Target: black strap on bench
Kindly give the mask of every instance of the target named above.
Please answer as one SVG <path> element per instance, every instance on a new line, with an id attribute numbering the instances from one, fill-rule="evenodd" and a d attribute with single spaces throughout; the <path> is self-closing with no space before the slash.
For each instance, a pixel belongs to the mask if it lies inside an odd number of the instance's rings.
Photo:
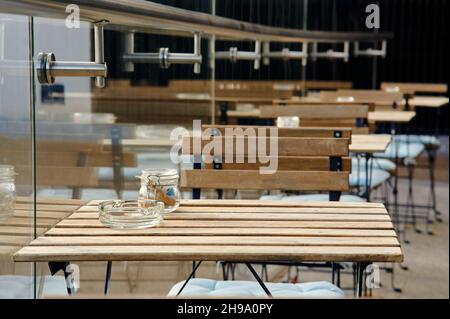
<path id="1" fill-rule="evenodd" d="M 342 171 L 342 158 L 340 157 L 331 156 L 329 159 L 329 170 L 332 171 Z M 329 200 L 332 201 L 339 201 L 341 194 L 341 192 L 337 191 L 330 191 L 329 194 Z M 333 132 L 333 136 L 336 138 L 341 138 L 342 136 L 342 131 L 337 130 Z"/>
<path id="2" fill-rule="evenodd" d="M 228 124 L 228 116 L 227 111 L 228 113 L 229 106 L 227 102 L 221 102 L 220 104 L 219 102 L 220 118 L 220 123 L 224 125 Z"/>
<path id="3" fill-rule="evenodd" d="M 194 155 L 194 158 L 193 169 L 201 169 L 202 162 L 201 164 L 202 155 L 201 154 L 199 155 Z M 201 193 L 201 192 L 200 188 L 193 188 L 192 193 L 192 198 L 195 199 L 200 199 Z"/>
<path id="4" fill-rule="evenodd" d="M 113 176 L 113 180 L 114 188 L 117 194 L 118 198 L 121 198 L 121 193 L 124 188 L 123 165 L 123 156 L 121 140 L 122 138 L 122 132 L 121 128 L 117 126 L 113 126 L 111 129 L 111 142 L 112 158 Z"/>

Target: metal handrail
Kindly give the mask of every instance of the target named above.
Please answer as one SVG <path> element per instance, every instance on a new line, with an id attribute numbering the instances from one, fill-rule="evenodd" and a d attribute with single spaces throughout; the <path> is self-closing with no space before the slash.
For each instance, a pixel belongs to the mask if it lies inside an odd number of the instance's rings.
<path id="1" fill-rule="evenodd" d="M 0 12 L 40 17 L 65 19 L 68 15 L 66 8 L 69 4 L 76 5 L 80 8 L 80 17 L 82 21 L 96 22 L 104 20 L 110 21 L 107 28 L 117 28 L 136 31 L 153 33 L 157 30 L 174 35 L 187 35 L 191 36 L 193 32 L 200 32 L 206 37 L 215 36 L 219 39 L 226 39 L 254 40 L 276 42 L 332 42 L 355 41 L 371 41 L 393 38 L 391 33 L 338 32 L 310 31 L 265 26 L 188 10 L 181 9 L 142 0 L 0 0 Z"/>

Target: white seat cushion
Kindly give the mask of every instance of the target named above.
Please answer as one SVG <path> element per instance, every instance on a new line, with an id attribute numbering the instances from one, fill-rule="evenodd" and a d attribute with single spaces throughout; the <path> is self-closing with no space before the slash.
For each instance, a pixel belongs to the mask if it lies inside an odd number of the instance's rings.
<path id="1" fill-rule="evenodd" d="M 305 201 L 329 201 L 329 195 L 327 194 L 306 194 L 304 195 L 286 196 L 281 200 L 286 201 L 293 202 L 298 201 L 302 202 Z M 366 201 L 366 200 L 358 196 L 354 195 L 341 195 L 340 197 L 340 201 L 343 202 L 362 202 Z"/>
<path id="2" fill-rule="evenodd" d="M 260 197 L 260 200 L 280 200 L 293 202 L 300 201 L 298 202 L 313 201 L 329 201 L 329 194 L 315 194 L 293 195 L 289 195 L 281 194 L 279 195 L 264 195 Z M 340 202 L 363 202 L 366 200 L 356 195 L 340 195 Z"/>
<path id="3" fill-rule="evenodd" d="M 429 146 L 440 146 L 441 144 L 439 140 L 436 136 L 430 135 L 405 135 L 401 134 L 403 135 L 395 135 L 393 139 L 397 142 L 405 143 L 409 142 L 410 143 L 420 143 Z"/>
<path id="4" fill-rule="evenodd" d="M 260 198 L 260 200 L 280 200 L 287 195 L 283 194 L 277 194 L 275 195 L 262 195 Z"/>
<path id="5" fill-rule="evenodd" d="M 384 170 L 378 169 L 372 169 L 372 173 L 370 177 L 370 187 L 373 188 L 377 187 L 382 184 L 390 178 L 390 173 Z M 352 187 L 365 187 L 366 185 L 366 173 L 364 169 L 360 169 L 359 171 L 357 170 L 351 172 L 349 179 L 349 185 Z"/>
<path id="6" fill-rule="evenodd" d="M 267 297 L 266 293 L 256 281 L 219 281 L 208 279 L 191 279 L 179 296 L 184 297 L 188 296 L 193 297 L 240 297 L 244 298 L 253 297 Z M 312 282 L 308 283 L 300 283 L 296 284 L 284 283 L 265 283 L 273 297 L 288 298 L 343 298 L 344 294 L 342 290 L 336 286 L 328 282 Z M 171 289 L 168 295 L 174 298 L 184 283 L 184 281 L 176 284 Z"/>
<path id="7" fill-rule="evenodd" d="M 414 158 L 418 157 L 425 149 L 424 144 L 420 143 L 410 143 L 396 142 L 390 144 L 385 152 L 381 153 L 374 153 L 374 157 L 391 158 L 405 158 L 409 157 Z"/>
<path id="8" fill-rule="evenodd" d="M 31 276 L 9 275 L 0 276 L 0 299 L 26 299 L 34 297 L 33 290 L 34 292 L 34 278 Z M 65 280 L 63 276 L 45 276 L 43 291 L 43 296 L 54 297 L 68 296 Z M 39 284 L 42 278 L 37 277 L 37 283 Z"/>
<path id="9" fill-rule="evenodd" d="M 371 164 L 373 169 L 379 169 L 392 172 L 396 169 L 396 164 L 392 161 L 388 159 L 384 158 L 371 158 L 368 163 L 369 163 L 369 167 L 370 169 Z M 366 158 L 354 158 L 353 156 L 352 161 L 352 172 L 354 172 L 358 170 L 363 171 L 365 170 L 366 160 L 367 162 Z"/>

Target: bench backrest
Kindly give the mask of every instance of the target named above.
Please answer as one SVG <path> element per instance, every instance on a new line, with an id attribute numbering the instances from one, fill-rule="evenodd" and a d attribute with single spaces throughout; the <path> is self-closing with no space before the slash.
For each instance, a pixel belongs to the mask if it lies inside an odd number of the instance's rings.
<path id="1" fill-rule="evenodd" d="M 120 149 L 118 153 L 116 146 L 103 146 L 103 138 L 85 137 L 85 140 L 79 140 L 61 135 L 52 137 L 39 137 L 36 146 L 36 175 L 38 187 L 58 187 L 81 188 L 107 186 L 115 188 L 121 186 L 117 183 L 121 178 L 117 172 L 113 174 L 113 180 L 107 185 L 101 184 L 98 174 L 98 167 L 108 167 L 112 168 L 120 166 L 129 167 L 137 166 L 136 154 L 131 152 L 124 152 Z M 0 144 L 6 148 L 0 155 L 0 164 L 13 164 L 17 173 L 16 180 L 16 185 L 30 185 L 32 173 L 32 161 L 29 138 L 20 137 L 16 138 L 6 137 L 0 137 Z"/>
<path id="2" fill-rule="evenodd" d="M 200 189 L 236 189 L 269 190 L 322 191 L 330 192 L 330 198 L 334 200 L 338 199 L 340 192 L 349 190 L 348 178 L 351 168 L 351 161 L 348 157 L 350 139 L 348 130 L 338 131 L 333 131 L 326 129 L 278 129 L 274 127 L 250 127 L 228 126 L 212 127 L 204 127 L 202 139 L 187 137 L 183 140 L 182 154 L 194 156 L 194 170 L 181 170 L 181 187 L 194 189 L 194 198 L 199 198 Z M 210 154 L 205 147 L 213 141 L 220 142 L 225 150 L 233 149 L 233 161 L 229 162 L 224 152 L 205 160 Z M 270 165 L 270 160 L 277 160 L 277 170 L 271 174 L 261 173 L 261 168 Z M 251 156 L 257 154 L 264 145 L 267 156 L 266 163 L 260 163 Z M 278 150 L 277 154 L 270 155 L 273 143 L 277 143 Z M 275 129 L 280 134 L 276 137 L 267 134 Z M 237 130 L 243 130 L 245 134 L 238 137 L 235 134 Z M 325 134 L 333 134 L 337 137 L 316 137 Z M 195 150 L 192 143 L 198 142 L 200 146 Z M 244 148 L 238 148 L 239 143 L 243 144 Z"/>

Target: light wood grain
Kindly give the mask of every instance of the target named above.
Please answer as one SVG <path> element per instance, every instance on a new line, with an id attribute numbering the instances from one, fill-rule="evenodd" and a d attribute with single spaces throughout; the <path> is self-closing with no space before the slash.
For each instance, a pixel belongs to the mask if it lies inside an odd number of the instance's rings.
<path id="1" fill-rule="evenodd" d="M 336 129 L 331 127 L 309 127 L 287 128 L 283 128 L 277 127 L 278 137 L 323 137 L 334 138 L 334 136 Z M 262 134 L 265 136 L 269 136 L 271 126 L 252 126 L 238 125 L 240 126 L 232 125 L 202 125 L 202 130 L 209 129 L 215 129 L 219 131 L 222 135 L 225 135 L 227 131 L 233 130 L 240 129 L 245 132 L 245 130 L 249 129 L 253 129 L 257 135 Z M 347 138 L 351 140 L 352 129 L 348 128 L 338 129 L 341 133 L 343 138 Z"/>
<path id="2" fill-rule="evenodd" d="M 411 121 L 415 116 L 417 112 L 411 111 L 376 111 L 372 112 L 369 112 L 369 117 L 368 115 L 369 122 L 376 122 L 397 123 L 407 123 Z"/>
<path id="3" fill-rule="evenodd" d="M 277 171 L 272 174 L 262 174 L 257 170 L 182 170 L 180 180 L 180 186 L 183 188 L 225 189 L 281 190 L 325 191 L 348 191 L 349 187 L 348 183 L 349 173 L 345 172 L 321 171 Z"/>
<path id="4" fill-rule="evenodd" d="M 330 247 L 305 247 L 299 246 L 295 247 L 253 246 L 249 245 L 229 246 L 222 246 L 219 251 L 215 245 L 207 245 L 197 246 L 187 245 L 165 246 L 131 246 L 44 246 L 40 247 L 32 246 L 25 247 L 13 256 L 15 261 L 27 261 L 31 260 L 40 261 L 68 260 L 77 261 L 85 261 L 94 260 L 98 261 L 117 260 L 150 261 L 155 260 L 160 261 L 183 260 L 208 260 L 213 261 L 220 260 L 249 262 L 264 261 L 284 261 L 288 262 L 332 260 L 337 262 L 348 261 L 398 262 L 402 260 L 402 253 L 400 247 L 356 247 L 352 246 Z"/>
<path id="5" fill-rule="evenodd" d="M 249 142 L 249 136 L 218 136 L 214 137 L 206 136 L 202 138 L 187 137 L 183 138 L 182 145 L 182 154 L 188 155 L 203 151 L 205 146 L 211 143 L 221 143 L 222 152 L 216 155 L 221 155 L 225 158 L 225 154 L 237 154 L 245 156 L 249 154 L 256 154 L 260 151 L 268 156 L 274 151 L 272 145 L 277 145 L 277 156 L 348 156 L 348 151 L 349 139 L 343 138 L 321 138 L 271 137 L 263 137 L 255 136 Z M 265 145 L 265 149 L 259 149 L 260 144 Z M 194 149 L 194 143 L 199 146 L 199 149 Z M 237 146 L 242 144 L 242 148 Z"/>
<path id="6" fill-rule="evenodd" d="M 97 201 L 92 201 L 64 219 L 31 243 L 14 254 L 14 261 L 128 261 L 215 260 L 240 261 L 293 261 L 334 261 L 399 262 L 403 260 L 401 249 L 391 220 L 383 205 L 378 203 L 345 203 L 335 202 L 291 203 L 238 200 L 188 200 L 183 202 L 178 210 L 168 215 L 158 227 L 133 230 L 118 230 L 107 228 L 98 221 Z M 15 246 L 8 242 L 9 235 L 0 235 L 5 241 L 3 247 Z"/>
<path id="7" fill-rule="evenodd" d="M 414 94 L 418 92 L 421 93 L 447 93 L 448 88 L 446 83 L 416 83 L 394 82 L 381 82 L 381 90 L 387 91 L 392 90 L 398 90 L 404 93 L 410 94 Z"/>
<path id="8" fill-rule="evenodd" d="M 44 237 L 40 237 L 30 243 L 31 246 L 94 246 L 103 245 L 107 246 L 148 245 L 205 245 L 203 244 L 223 246 L 230 245 L 281 246 L 376 246 L 399 247 L 399 241 L 394 237 L 292 237 L 286 236 L 254 237 L 250 236 L 246 237 L 240 236 L 140 236 L 127 236 L 126 241 L 121 237 L 113 236 L 90 237 L 86 236 L 48 236 Z"/>
<path id="9" fill-rule="evenodd" d="M 334 120 L 343 119 L 367 118 L 368 110 L 368 106 L 363 104 L 350 104 L 328 105 L 324 104 L 316 105 L 293 105 L 291 104 L 286 106 L 274 105 L 264 105 L 260 106 L 260 118 L 276 118 L 280 116 L 298 116 L 301 123 L 303 119 L 336 119 Z"/>
<path id="10" fill-rule="evenodd" d="M 384 152 L 387 148 L 391 142 L 392 137 L 388 134 L 358 134 L 352 136 L 352 142 L 349 147 L 349 151 L 356 153 L 367 153 Z"/>

